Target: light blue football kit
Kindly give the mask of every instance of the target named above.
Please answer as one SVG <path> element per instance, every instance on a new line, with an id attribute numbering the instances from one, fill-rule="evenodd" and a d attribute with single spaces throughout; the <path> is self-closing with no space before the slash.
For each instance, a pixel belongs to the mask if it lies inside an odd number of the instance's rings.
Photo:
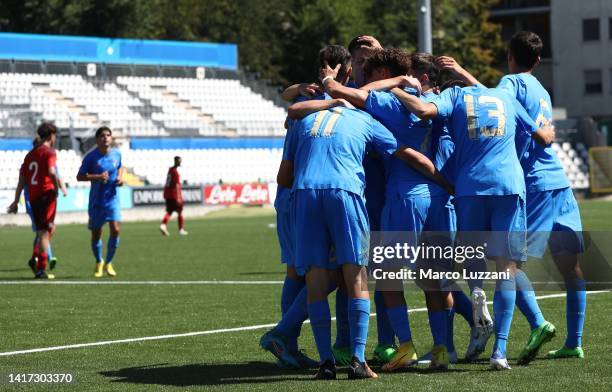
<path id="1" fill-rule="evenodd" d="M 118 150 L 112 149 L 106 154 L 102 154 L 98 148 L 95 148 L 86 154 L 78 173 L 79 175 L 88 174 L 101 174 L 108 171 L 108 180 L 104 183 L 100 181 L 92 181 L 89 196 L 89 203 L 88 207 L 89 219 L 88 226 L 90 230 L 96 230 L 101 228 L 106 222 L 115 221 L 117 222 L 121 220 L 120 204 L 117 192 L 117 183 L 116 183 L 121 165 L 121 155 Z M 119 236 L 110 236 L 107 246 L 107 256 L 105 262 L 108 264 L 112 262 L 116 250 L 119 245 Z M 102 239 L 96 241 L 92 240 L 91 247 L 96 263 L 102 262 Z"/>
<path id="2" fill-rule="evenodd" d="M 528 255 L 541 258 L 548 244 L 553 255 L 565 252 L 578 255 L 584 251 L 581 220 L 578 206 L 559 160 L 551 146 L 541 146 L 529 139 L 522 141 L 521 164 L 524 170 L 527 193 Z M 528 73 L 521 73 L 504 76 L 497 87 L 507 90 L 525 109 L 538 126 L 546 125 L 552 123 L 552 104 L 548 93 L 534 76 Z M 566 315 L 568 332 L 565 344 L 568 348 L 580 347 L 586 307 L 585 279 L 572 279 L 566 282 L 567 300 Z M 526 283 L 521 288 L 517 278 L 517 305 L 529 322 L 532 329 L 538 328 L 545 321 L 537 304 L 533 290 L 525 276 Z"/>
<path id="3" fill-rule="evenodd" d="M 392 155 L 397 149 L 397 142 L 390 132 L 365 112 L 359 110 L 336 107 L 332 109 L 311 114 L 294 125 L 286 160 L 294 161 L 295 177 L 293 186 L 296 229 L 296 238 L 301 239 L 296 244 L 296 266 L 298 272 L 305 273 L 310 266 L 333 268 L 345 263 L 367 265 L 369 233 L 369 226 L 363 196 L 365 184 L 365 175 L 362 163 L 368 146 L 381 155 Z M 336 263 L 329 263 L 329 249 L 333 243 L 336 253 Z"/>
<path id="4" fill-rule="evenodd" d="M 578 206 L 558 157 L 551 146 L 542 146 L 536 143 L 530 137 L 520 141 L 522 153 L 520 161 L 524 171 L 527 194 L 526 204 L 528 228 L 528 252 L 530 256 L 542 257 L 548 244 L 553 254 L 565 251 L 580 253 L 583 249 L 582 228 Z M 533 75 L 525 73 L 504 76 L 498 86 L 514 96 L 525 109 L 538 126 L 552 124 L 552 105 L 549 94 Z"/>
<path id="5" fill-rule="evenodd" d="M 485 253 L 490 257 L 503 257 L 510 260 L 521 261 L 526 259 L 525 244 L 526 221 L 525 201 L 525 183 L 516 148 L 516 132 L 522 132 L 529 136 L 539 128 L 516 100 L 502 89 L 488 89 L 480 85 L 461 88 L 455 87 L 446 90 L 432 101 L 438 109 L 438 117 L 449 121 L 449 128 L 455 145 L 456 199 L 457 218 L 460 242 L 464 240 L 464 232 L 489 232 L 486 237 L 476 234 L 477 243 L 486 238 L 487 245 Z M 496 336 L 492 358 L 504 357 L 516 299 L 516 280 L 512 277 L 497 280 L 493 303 Z M 469 281 L 470 287 L 482 287 L 482 282 Z"/>

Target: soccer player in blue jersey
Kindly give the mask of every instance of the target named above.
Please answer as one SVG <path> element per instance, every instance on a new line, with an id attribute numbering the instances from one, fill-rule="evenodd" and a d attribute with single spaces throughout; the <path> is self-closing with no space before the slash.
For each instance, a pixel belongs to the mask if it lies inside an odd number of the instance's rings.
<path id="1" fill-rule="evenodd" d="M 454 228 L 454 212 L 447 207 L 449 195 L 446 190 L 396 158 L 391 158 L 386 164 L 388 171 L 387 176 L 386 199 L 382 215 L 381 230 L 385 232 L 396 231 L 413 233 L 412 240 L 416 241 L 423 231 L 442 232 L 449 233 L 446 239 L 450 239 L 450 233 Z M 344 98 L 356 106 L 365 110 L 383 123 L 393 134 L 399 142 L 431 157 L 429 142 L 431 131 L 431 122 L 421 120 L 406 110 L 396 96 L 387 91 L 373 91 L 371 83 L 359 89 L 350 89 L 342 86 L 330 79 L 325 85 L 326 90 L 331 96 Z M 383 370 L 392 371 L 414 365 L 418 359 L 412 340 L 403 288 L 399 286 L 396 291 L 386 290 L 382 293 L 385 300 L 387 314 L 395 334 L 399 338 L 400 345 L 396 355 L 391 361 L 383 366 Z M 436 369 L 444 369 L 448 367 L 448 353 L 446 349 L 447 314 L 452 308 L 452 298 L 449 291 L 441 291 L 438 282 L 433 282 L 436 288 L 430 287 L 425 292 L 430 313 L 430 322 L 434 343 L 433 357 L 430 366 Z M 386 49 L 375 52 L 367 57 L 363 66 L 365 80 L 370 83 L 397 77 L 405 82 L 411 82 L 412 78 L 400 78 L 410 73 L 410 55 L 398 49 Z M 327 67 L 324 71 L 327 75 L 333 75 L 331 68 Z"/>
<path id="2" fill-rule="evenodd" d="M 119 200 L 116 187 L 123 185 L 122 176 L 121 155 L 118 150 L 112 148 L 112 132 L 110 128 L 102 126 L 95 133 L 97 147 L 86 154 L 77 175 L 77 181 L 91 181 L 88 207 L 89 219 L 88 227 L 92 232 L 91 245 L 96 264 L 93 277 L 99 278 L 103 276 L 104 269 L 110 277 L 115 277 L 116 273 L 112 263 L 119 241 L 120 222 L 121 218 Z M 102 258 L 102 228 L 107 221 L 109 223 L 110 235 L 108 241 L 106 259 Z"/>
<path id="3" fill-rule="evenodd" d="M 516 280 L 517 264 L 526 259 L 525 248 L 526 217 L 525 204 L 525 185 L 515 143 L 516 132 L 524 132 L 543 145 L 550 144 L 554 137 L 553 127 L 539 128 L 515 99 L 500 89 L 488 89 L 480 85 L 462 88 L 453 87 L 427 103 L 397 88 L 393 90 L 411 112 L 424 119 L 431 118 L 448 119 L 450 132 L 455 144 L 456 196 L 455 201 L 459 234 L 462 240 L 462 232 L 490 232 L 487 239 L 486 257 L 496 261 L 497 272 L 508 272 L 497 280 L 494 302 L 496 340 L 490 362 L 492 369 L 510 369 L 506 356 L 506 345 L 516 299 Z M 482 280 L 469 280 L 472 291 L 480 290 L 483 297 Z"/>
<path id="4" fill-rule="evenodd" d="M 412 149 L 398 149 L 396 140 L 384 127 L 363 112 L 352 109 L 335 108 L 310 114 L 294 126 L 294 131 L 280 170 L 292 177 L 295 171 L 295 180 L 284 180 L 279 175 L 279 182 L 288 184 L 293 182 L 296 231 L 296 267 L 298 272 L 305 273 L 308 293 L 308 312 L 322 363 L 316 378 L 335 378 L 335 367 L 331 344 L 329 307 L 327 301 L 329 286 L 328 269 L 341 268 L 349 295 L 349 318 L 352 358 L 349 374 L 349 378 L 366 378 L 377 377 L 366 365 L 364 354 L 369 312 L 369 304 L 365 268 L 368 256 L 368 220 L 362 196 L 364 175 L 361 163 L 367 144 L 383 155 L 396 154 L 409 162 L 416 156 L 423 166 L 420 170 L 443 181 L 429 160 Z M 336 254 L 336 262 L 329 263 L 329 249 L 333 244 Z"/>
<path id="5" fill-rule="evenodd" d="M 567 324 L 568 334 L 564 345 L 561 349 L 547 353 L 550 358 L 584 357 L 581 341 L 586 305 L 585 283 L 578 256 L 583 251 L 582 228 L 578 206 L 560 162 L 554 150 L 549 146 L 542 146 L 526 139 L 526 149 L 521 161 L 525 176 L 527 191 L 528 252 L 530 256 L 541 258 L 548 245 L 558 267 L 565 280 L 567 295 Z M 543 45 L 539 36 L 532 32 L 522 31 L 515 34 L 509 43 L 508 62 L 510 73 L 502 78 L 498 87 L 507 91 L 524 107 L 534 121 L 540 126 L 552 123 L 552 104 L 549 94 L 532 74 L 533 70 L 538 66 Z M 521 352 L 518 358 L 519 363 L 525 364 L 533 360 L 542 344 L 550 340 L 555 335 L 555 327 L 544 319 L 536 301 L 534 292 L 528 280 L 524 279 L 523 287 L 519 287 L 519 278 L 525 274 L 518 270 L 517 279 L 517 305 L 526 316 L 532 329 L 528 344 Z"/>
<path id="6" fill-rule="evenodd" d="M 302 324 L 308 317 L 306 306 L 306 291 L 304 278 L 298 275 L 294 265 L 295 260 L 294 253 L 295 246 L 294 229 L 294 223 L 292 215 L 292 199 L 291 189 L 279 183 L 274 204 L 277 215 L 277 234 L 281 251 L 281 262 L 286 265 L 286 275 L 281 294 L 281 320 L 276 327 L 264 334 L 260 340 L 260 346 L 269 351 L 278 358 L 282 365 L 297 368 L 311 368 L 319 365 L 298 349 L 298 338 L 300 334 Z M 313 89 L 312 94 L 301 93 L 293 98 L 295 103 L 306 102 L 302 105 L 292 105 L 289 109 L 286 122 L 287 130 L 285 141 L 284 152 L 290 139 L 293 127 L 297 119 L 316 111 L 344 105 L 345 101 L 339 100 L 333 100 L 327 95 Z M 322 49 L 319 53 L 319 63 L 330 62 L 348 65 L 350 57 L 343 47 L 330 45 Z M 338 315 L 347 315 L 346 303 L 337 304 Z M 347 75 L 339 75 L 340 83 L 346 83 L 350 74 L 347 67 Z M 339 336 L 347 335 L 345 339 L 348 345 L 348 319 L 346 321 L 347 331 L 339 332 Z M 351 361 L 349 357 L 345 364 Z"/>
<path id="7" fill-rule="evenodd" d="M 372 232 L 380 231 L 381 214 L 384 204 L 384 195 L 386 183 L 385 172 L 382 161 L 374 151 L 369 151 L 363 161 L 366 184 L 364 193 L 365 201 Z M 393 358 L 396 352 L 394 333 L 389 321 L 381 293 L 376 289 L 374 296 L 376 309 L 377 331 L 378 343 L 374 350 L 373 360 L 380 363 L 387 363 Z M 351 74 L 352 80 L 345 82 L 346 87 L 356 88 L 361 87 L 365 82 L 363 74 L 363 62 L 368 55 L 383 48 L 377 40 L 371 36 L 362 35 L 354 38 L 350 41 L 348 48 L 350 54 Z M 346 308 L 348 299 L 345 288 L 340 284 L 336 293 L 336 319 L 337 333 L 333 351 L 337 362 L 342 365 L 348 365 L 351 359 L 349 343 L 347 314 L 342 310 Z M 306 98 L 322 98 L 323 89 L 319 83 L 304 83 L 292 85 L 282 93 L 283 100 L 292 101 L 300 95 Z M 290 107 L 290 116 L 297 118 L 302 118 L 313 111 L 313 106 L 307 104 L 298 110 L 295 106 Z"/>

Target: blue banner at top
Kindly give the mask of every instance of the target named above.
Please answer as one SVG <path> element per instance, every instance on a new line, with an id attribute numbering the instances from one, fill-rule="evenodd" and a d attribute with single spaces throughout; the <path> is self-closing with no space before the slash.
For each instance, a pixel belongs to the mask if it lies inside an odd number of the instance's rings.
<path id="1" fill-rule="evenodd" d="M 233 44 L 147 40 L 119 39 L 51 35 L 0 33 L 0 58 L 4 59 L 69 62 L 87 62 L 117 64 L 157 65 L 188 66 L 201 66 L 236 70 L 238 65 L 237 52 L 237 46 Z"/>

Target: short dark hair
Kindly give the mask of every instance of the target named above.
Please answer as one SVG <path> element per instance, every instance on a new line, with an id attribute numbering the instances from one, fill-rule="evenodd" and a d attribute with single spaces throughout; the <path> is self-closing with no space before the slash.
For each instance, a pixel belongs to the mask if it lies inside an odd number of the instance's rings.
<path id="1" fill-rule="evenodd" d="M 450 88 L 455 87 L 460 87 L 462 88 L 467 86 L 467 82 L 457 79 L 450 79 L 443 83 L 440 87 L 440 91 L 443 91 Z"/>
<path id="2" fill-rule="evenodd" d="M 56 126 L 54 124 L 47 122 L 42 122 L 37 129 L 37 133 L 38 137 L 42 140 L 46 140 L 49 136 L 53 134 L 57 134 L 58 131 Z"/>
<path id="3" fill-rule="evenodd" d="M 101 126 L 96 130 L 95 137 L 98 138 L 103 132 L 108 131 L 111 136 L 112 136 L 112 130 L 107 126 Z"/>
<path id="4" fill-rule="evenodd" d="M 348 50 L 352 56 L 359 49 L 363 48 L 374 49 L 374 48 L 369 42 L 365 41 L 360 41 L 361 36 L 355 36 L 350 42 L 348 46 Z"/>
<path id="5" fill-rule="evenodd" d="M 508 49 L 510 54 L 518 66 L 528 69 L 533 68 L 537 62 L 543 48 L 543 44 L 541 38 L 535 33 L 527 31 L 519 31 L 511 38 Z"/>
<path id="6" fill-rule="evenodd" d="M 422 74 L 427 74 L 431 83 L 435 83 L 437 80 L 439 75 L 439 71 L 435 65 L 435 57 L 430 53 L 423 52 L 419 52 L 411 55 L 411 68 L 415 73 Z"/>
<path id="7" fill-rule="evenodd" d="M 409 74 L 411 63 L 410 55 L 406 52 L 400 49 L 392 48 L 372 52 L 364 61 L 364 72 L 367 78 L 369 77 L 375 69 L 382 68 L 387 68 L 390 72 L 392 77 Z"/>
<path id="8" fill-rule="evenodd" d="M 339 64 L 341 64 L 341 67 L 338 73 L 338 77 L 342 78 L 347 75 L 348 69 L 350 65 L 351 59 L 351 55 L 348 50 L 344 47 L 340 45 L 327 45 L 319 51 L 319 66 L 320 68 L 324 67 L 326 63 L 332 68 L 334 68 Z"/>
<path id="9" fill-rule="evenodd" d="M 174 160 L 179 160 L 182 158 L 180 156 L 176 156 L 175 155 Z"/>

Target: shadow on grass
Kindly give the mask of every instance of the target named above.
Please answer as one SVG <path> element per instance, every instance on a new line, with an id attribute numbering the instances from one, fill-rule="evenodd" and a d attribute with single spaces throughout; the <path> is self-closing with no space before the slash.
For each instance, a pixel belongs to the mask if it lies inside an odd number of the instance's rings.
<path id="1" fill-rule="evenodd" d="M 283 275 L 286 273 L 283 271 L 264 271 L 260 272 L 239 272 L 238 275 L 276 275 L 278 276 Z"/>
<path id="2" fill-rule="evenodd" d="M 308 381 L 315 371 L 290 371 L 278 368 L 275 364 L 268 362 L 248 362 L 244 363 L 214 364 L 193 364 L 178 366 L 168 366 L 168 364 L 160 364 L 100 372 L 102 376 L 112 378 L 113 383 L 148 384 L 183 387 L 203 385 L 218 385 L 254 383 L 269 383 L 289 381 Z"/>

